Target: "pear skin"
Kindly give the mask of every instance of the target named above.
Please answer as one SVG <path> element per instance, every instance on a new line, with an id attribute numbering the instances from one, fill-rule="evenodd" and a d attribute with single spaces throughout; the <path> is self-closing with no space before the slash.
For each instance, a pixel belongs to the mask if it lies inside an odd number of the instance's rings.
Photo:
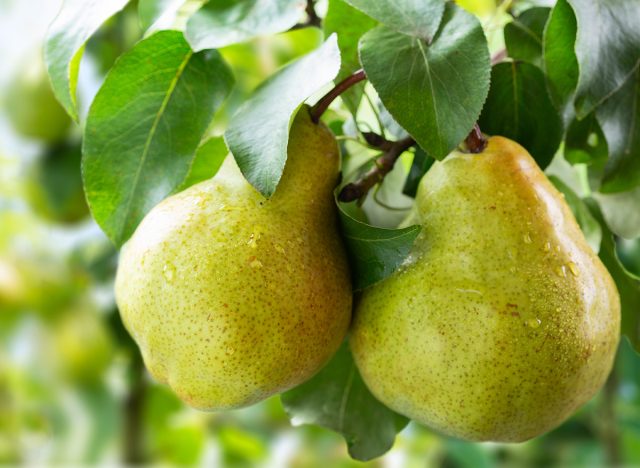
<path id="1" fill-rule="evenodd" d="M 493 136 L 482 154 L 453 153 L 441 162 L 436 162 L 420 183 L 412 219 L 423 226 L 407 260 L 393 275 L 365 291 L 356 309 L 350 345 L 363 379 L 376 397 L 395 411 L 447 434 L 468 440 L 515 442 L 527 440 L 556 427 L 600 389 L 611 370 L 620 334 L 620 303 L 614 281 L 586 241 L 562 195 L 551 184 L 524 148 L 505 138 Z"/>
<path id="2" fill-rule="evenodd" d="M 124 323 L 139 346 L 150 373 L 161 382 L 166 382 L 185 402 L 198 409 L 215 410 L 246 406 L 288 389 L 308 379 L 324 365 L 343 341 L 351 318 L 351 284 L 345 253 L 338 231 L 333 192 L 339 176 L 339 153 L 336 140 L 326 127 L 311 121 L 307 107 L 298 112 L 291 129 L 286 166 L 277 191 L 267 200 L 245 180 L 232 157 L 228 157 L 217 175 L 163 201 L 146 216 L 122 251 L 116 281 L 116 298 Z"/>

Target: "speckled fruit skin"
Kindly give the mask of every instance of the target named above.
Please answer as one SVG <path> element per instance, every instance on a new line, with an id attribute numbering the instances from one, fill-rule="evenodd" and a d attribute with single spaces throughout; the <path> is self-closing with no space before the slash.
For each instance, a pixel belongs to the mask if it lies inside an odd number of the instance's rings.
<path id="1" fill-rule="evenodd" d="M 396 411 L 447 434 L 468 440 L 517 442 L 527 440 L 555 427 L 598 391 L 610 371 L 619 339 L 620 309 L 618 293 L 610 275 L 587 244 L 563 197 L 550 183 L 524 148 L 504 137 L 492 137 L 482 155 L 454 153 L 433 166 L 420 183 L 412 220 L 423 227 L 406 263 L 389 278 L 365 291 L 356 309 L 351 344 L 356 363 L 368 387 L 376 397 Z"/>
<path id="2" fill-rule="evenodd" d="M 332 193 L 339 176 L 339 153 L 335 139 L 326 127 L 312 123 L 306 106 L 300 110 L 292 126 L 285 171 L 274 195 L 266 200 L 243 178 L 232 157 L 228 157 L 216 176 L 163 201 L 147 215 L 122 251 L 116 281 L 116 297 L 124 323 L 139 346 L 148 369 L 155 378 L 168 384 L 187 403 L 199 409 L 216 410 L 247 406 L 301 383 L 318 371 L 338 348 L 345 336 L 351 317 L 351 285 L 345 254 L 337 229 L 337 216 Z"/>

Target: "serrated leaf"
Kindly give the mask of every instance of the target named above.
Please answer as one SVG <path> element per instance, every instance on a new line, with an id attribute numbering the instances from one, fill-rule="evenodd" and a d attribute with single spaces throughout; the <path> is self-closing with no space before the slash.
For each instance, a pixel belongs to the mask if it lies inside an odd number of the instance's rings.
<path id="1" fill-rule="evenodd" d="M 337 80 L 341 80 L 361 68 L 358 55 L 358 43 L 361 36 L 376 25 L 376 21 L 352 7 L 344 0 L 329 0 L 328 10 L 323 22 L 323 28 L 326 36 L 336 32 L 342 60 Z M 364 90 L 364 82 L 354 86 L 340 96 L 353 115 L 356 113 Z"/>
<path id="2" fill-rule="evenodd" d="M 392 29 L 421 39 L 425 41 L 430 42 L 437 32 L 445 9 L 444 0 L 346 0 L 349 4 Z"/>
<path id="3" fill-rule="evenodd" d="M 347 249 L 354 280 L 354 289 L 360 290 L 370 286 L 390 276 L 401 264 L 407 256 L 416 238 L 421 230 L 420 226 L 411 226 L 400 229 L 387 229 L 372 226 L 357 220 L 350 215 L 346 204 L 338 203 L 343 236 L 347 245 Z"/>
<path id="4" fill-rule="evenodd" d="M 615 282 L 620 296 L 622 321 L 621 323 L 622 333 L 628 337 L 634 348 L 638 353 L 640 350 L 640 279 L 625 269 L 620 262 L 617 256 L 614 238 L 612 233 L 606 226 L 602 214 L 594 200 L 587 199 L 586 202 L 595 218 L 600 222 L 603 230 L 603 237 L 599 253 L 599 256 L 605 266 L 608 270 Z"/>
<path id="5" fill-rule="evenodd" d="M 487 44 L 481 27 L 476 18 L 453 4 L 447 4 L 440 28 L 430 44 L 420 39 L 399 33 L 385 26 L 379 26 L 364 35 L 360 43 L 360 57 L 368 78 L 378 93 L 384 105 L 399 124 L 403 126 L 428 154 L 437 159 L 442 159 L 466 137 L 478 117 L 489 88 L 490 65 Z"/>
<path id="6" fill-rule="evenodd" d="M 306 4 L 304 0 L 215 0 L 207 3 L 188 20 L 185 35 L 195 52 L 206 49 L 219 48 L 237 43 L 244 42 L 254 37 L 286 31 L 296 24 L 303 14 Z"/>
<path id="7" fill-rule="evenodd" d="M 562 137 L 562 122 L 547 93 L 543 73 L 534 65 L 522 62 L 505 62 L 494 66 L 491 73 L 491 89 L 478 123 L 483 131 L 492 135 L 500 135 L 515 140 L 528 150 L 542 169 L 550 163 Z"/>
<path id="8" fill-rule="evenodd" d="M 356 367 L 352 357 L 345 342 L 326 366 L 309 381 L 281 395 L 282 403 L 294 425 L 307 424 L 315 424 L 337 432 L 345 437 L 351 457 L 364 461 L 380 456 L 392 447 L 395 437 L 408 423 L 408 419 L 395 413 L 374 398 L 365 385 Z"/>
<path id="9" fill-rule="evenodd" d="M 576 94 L 575 106 L 578 117 L 584 117 L 609 96 L 623 85 L 640 61 L 640 2 L 624 0 L 568 0 L 575 13 L 578 27 L 575 48 L 580 71 Z"/>
<path id="10" fill-rule="evenodd" d="M 553 175 L 548 178 L 558 190 L 565 196 L 565 200 L 573 213 L 588 243 L 595 253 L 599 252 L 602 238 L 602 229 L 598 221 L 594 218 L 589 209 L 579 196 L 566 184 L 562 180 Z"/>
<path id="11" fill-rule="evenodd" d="M 633 239 L 640 236 L 640 187 L 637 187 L 630 191 L 611 194 L 595 193 L 593 195 L 598 202 L 605 220 L 612 232 L 621 237 L 627 239 Z"/>
<path id="12" fill-rule="evenodd" d="M 569 125 L 565 136 L 564 155 L 566 160 L 572 164 L 602 164 L 608 157 L 608 148 L 606 139 L 598 122 L 593 113 L 581 120 L 574 118 Z"/>
<path id="13" fill-rule="evenodd" d="M 216 51 L 194 54 L 179 31 L 161 31 L 140 42 L 114 65 L 90 108 L 84 135 L 83 176 L 86 194 L 94 218 L 116 245 L 121 245 L 133 232 L 142 218 L 149 210 L 181 184 L 188 172 L 196 150 L 216 109 L 220 106 L 232 87 L 233 79 L 230 70 Z"/>
<path id="14" fill-rule="evenodd" d="M 85 43 L 97 30 L 102 23 L 125 7 L 129 0 L 103 0 L 99 1 L 75 0 L 65 0 L 61 10 L 50 26 L 45 39 L 44 50 L 45 60 L 54 93 L 59 101 L 68 113 L 74 120 L 78 122 L 78 114 L 76 94 L 79 66 Z"/>
<path id="15" fill-rule="evenodd" d="M 434 159 L 429 157 L 421 148 L 417 148 L 412 163 L 411 167 L 403 188 L 403 193 L 408 196 L 415 198 L 419 184 L 425 174 L 435 161 Z"/>
<path id="16" fill-rule="evenodd" d="M 609 151 L 609 159 L 605 166 L 602 184 L 600 191 L 604 193 L 627 191 L 640 185 L 640 65 L 622 87 L 597 108 L 596 115 L 607 140 Z"/>
<path id="17" fill-rule="evenodd" d="M 138 14 L 141 26 L 143 30 L 147 30 L 152 26 L 166 13 L 170 11 L 176 12 L 186 0 L 139 0 L 138 5 Z"/>
<path id="18" fill-rule="evenodd" d="M 526 10 L 512 22 L 505 25 L 504 34 L 505 44 L 508 52 L 508 56 L 515 60 L 520 60 L 529 62 L 539 66 L 542 66 L 542 45 L 543 31 L 551 10 L 543 7 L 537 7 Z"/>
<path id="19" fill-rule="evenodd" d="M 215 176 L 228 154 L 228 150 L 222 136 L 216 137 L 212 137 L 201 143 L 197 150 L 193 159 L 187 176 L 176 192 L 178 192 L 198 183 L 209 179 Z"/>
<path id="20" fill-rule="evenodd" d="M 269 197 L 274 193 L 285 166 L 290 124 L 296 111 L 305 100 L 335 78 L 340 68 L 340 57 L 336 35 L 331 35 L 321 47 L 286 66 L 262 84 L 237 112 L 231 121 L 225 134 L 227 144 L 245 178 L 265 197 Z"/>
<path id="21" fill-rule="evenodd" d="M 569 113 L 573 113 L 572 101 L 578 80 L 578 63 L 574 48 L 577 30 L 577 23 L 573 10 L 566 0 L 558 0 L 551 12 L 543 36 L 543 54 L 545 73 L 550 96 L 556 108 L 564 112 L 567 108 Z"/>

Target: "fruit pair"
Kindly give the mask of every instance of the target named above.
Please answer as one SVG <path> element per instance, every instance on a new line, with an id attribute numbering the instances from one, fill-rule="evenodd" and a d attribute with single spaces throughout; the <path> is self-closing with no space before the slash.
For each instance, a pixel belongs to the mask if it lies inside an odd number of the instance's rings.
<path id="1" fill-rule="evenodd" d="M 611 368 L 619 333 L 619 299 L 610 276 L 586 243 L 566 204 L 522 147 L 504 138 L 493 137 L 482 155 L 455 153 L 433 166 L 421 183 L 411 220 L 424 228 L 403 265 L 395 274 L 365 291 L 356 309 L 350 342 L 357 365 L 373 394 L 394 410 L 450 434 L 474 440 L 522 441 L 554 427 L 595 393 Z M 231 408 L 251 404 L 309 379 L 330 357 L 345 337 L 351 316 L 351 291 L 344 251 L 339 238 L 332 191 L 339 178 L 339 154 L 335 140 L 324 126 L 314 124 L 303 108 L 292 125 L 287 164 L 277 192 L 266 200 L 246 182 L 230 157 L 218 175 L 162 202 L 148 214 L 123 250 L 116 282 L 117 299 L 125 324 L 140 347 L 150 372 L 193 406 L 206 409 Z"/>

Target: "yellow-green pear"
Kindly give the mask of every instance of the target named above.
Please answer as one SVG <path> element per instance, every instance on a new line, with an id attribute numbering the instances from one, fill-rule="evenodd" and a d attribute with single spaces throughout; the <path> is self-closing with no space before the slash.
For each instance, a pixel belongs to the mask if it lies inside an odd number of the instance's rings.
<path id="1" fill-rule="evenodd" d="M 39 50 L 37 54 L 29 55 L 27 60 L 22 64 L 9 85 L 5 100 L 7 115 L 15 130 L 25 137 L 37 139 L 47 143 L 55 143 L 64 139 L 71 125 L 71 119 L 55 97 L 48 78 L 44 62 Z"/>
<path id="2" fill-rule="evenodd" d="M 339 153 L 335 138 L 325 126 L 313 123 L 305 106 L 299 112 L 292 124 L 285 169 L 276 192 L 267 200 L 246 181 L 229 155 L 214 179 L 200 183 L 163 201 L 146 216 L 122 250 L 116 281 L 116 297 L 124 323 L 139 346 L 148 369 L 158 380 L 165 382 L 185 401 L 196 408 L 212 410 L 246 406 L 288 389 L 308 379 L 322 367 L 343 341 L 351 318 L 351 288 L 347 262 L 338 232 L 333 193 L 339 174 Z"/>
<path id="3" fill-rule="evenodd" d="M 620 317 L 619 295 L 610 275 L 585 240 L 567 204 L 523 147 L 505 138 L 492 137 L 482 154 L 454 153 L 434 164 L 419 185 L 412 221 L 423 226 L 407 260 L 393 275 L 365 291 L 356 309 L 350 345 L 358 367 L 368 387 L 379 400 L 400 413 L 447 434 L 468 440 L 517 442 L 527 440 L 557 426 L 598 391 L 610 372 L 619 339 Z"/>

